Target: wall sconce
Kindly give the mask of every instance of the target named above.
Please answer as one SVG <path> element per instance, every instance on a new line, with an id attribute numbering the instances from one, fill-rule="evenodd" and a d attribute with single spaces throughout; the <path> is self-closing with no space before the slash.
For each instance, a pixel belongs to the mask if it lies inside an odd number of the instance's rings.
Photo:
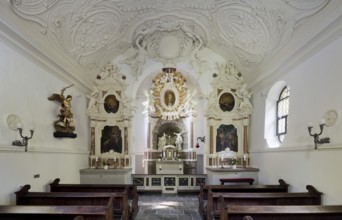
<path id="1" fill-rule="evenodd" d="M 12 145 L 16 146 L 25 147 L 25 152 L 27 152 L 28 140 L 30 140 L 33 136 L 34 131 L 32 128 L 30 131 L 30 137 L 26 136 L 23 136 L 22 132 L 23 132 L 22 124 L 20 123 L 18 123 L 17 126 L 17 128 L 21 137 L 22 139 L 23 137 L 22 141 L 18 140 L 13 141 L 12 144 Z"/>
<path id="2" fill-rule="evenodd" d="M 198 148 L 200 147 L 199 142 L 200 141 L 203 143 L 205 143 L 205 136 L 201 137 L 197 137 L 197 142 L 195 147 Z"/>
<path id="3" fill-rule="evenodd" d="M 317 145 L 319 144 L 330 143 L 330 138 L 328 137 L 320 139 L 319 137 L 323 132 L 325 124 L 325 120 L 323 118 L 320 122 L 319 127 L 320 127 L 320 131 L 321 132 L 312 134 L 312 129 L 313 127 L 311 122 L 308 126 L 308 129 L 309 135 L 313 137 L 314 138 L 315 150 L 317 149 Z"/>

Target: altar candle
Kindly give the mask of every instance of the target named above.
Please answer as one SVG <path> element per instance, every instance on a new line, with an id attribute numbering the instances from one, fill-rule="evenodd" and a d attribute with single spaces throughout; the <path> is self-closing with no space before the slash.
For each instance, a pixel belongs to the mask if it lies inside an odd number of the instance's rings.
<path id="1" fill-rule="evenodd" d="M 116 156 L 114 156 L 114 162 L 116 162 Z"/>
<path id="2" fill-rule="evenodd" d="M 95 161 L 98 162 L 98 157 L 96 155 Z"/>

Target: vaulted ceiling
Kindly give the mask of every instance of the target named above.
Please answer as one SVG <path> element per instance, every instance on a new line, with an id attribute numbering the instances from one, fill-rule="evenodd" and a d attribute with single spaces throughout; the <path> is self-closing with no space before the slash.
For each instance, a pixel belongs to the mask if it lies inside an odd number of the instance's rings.
<path id="1" fill-rule="evenodd" d="M 308 54 L 299 51 L 305 51 L 310 43 L 321 43 L 315 38 L 325 33 L 335 23 L 340 24 L 341 6 L 342 2 L 323 0 L 7 0 L 0 3 L 1 10 L 0 21 L 2 36 L 18 45 L 58 75 L 68 79 L 85 88 L 91 88 L 92 83 L 103 67 L 108 61 L 129 67 L 129 75 L 136 80 L 147 74 L 148 66 L 156 63 L 162 66 L 176 66 L 182 63 L 200 75 L 214 73 L 218 61 L 215 57 L 233 61 L 249 85 L 255 85 L 286 68 L 290 68 L 289 63 L 293 63 Z"/>

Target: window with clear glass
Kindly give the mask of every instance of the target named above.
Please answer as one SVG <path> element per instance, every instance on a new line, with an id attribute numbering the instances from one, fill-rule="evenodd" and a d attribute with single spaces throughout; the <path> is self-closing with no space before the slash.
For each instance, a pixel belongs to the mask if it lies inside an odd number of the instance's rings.
<path id="1" fill-rule="evenodd" d="M 279 96 L 279 98 L 277 102 L 276 121 L 276 134 L 280 143 L 283 143 L 284 139 L 284 137 L 287 133 L 288 122 L 289 108 L 289 104 L 290 90 L 288 86 L 285 86 L 282 90 Z"/>

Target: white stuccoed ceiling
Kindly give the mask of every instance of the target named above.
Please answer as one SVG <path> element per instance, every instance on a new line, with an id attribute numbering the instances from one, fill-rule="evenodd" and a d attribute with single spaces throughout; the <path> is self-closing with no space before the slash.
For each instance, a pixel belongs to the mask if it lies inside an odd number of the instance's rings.
<path id="1" fill-rule="evenodd" d="M 277 74 L 289 69 L 319 48 L 340 36 L 341 30 L 342 1 L 335 0 L 176 0 L 8 0 L 0 2 L 0 28 L 2 37 L 14 45 L 61 77 L 69 80 L 81 87 L 89 89 L 100 70 L 108 61 L 115 62 L 120 66 L 128 65 L 130 77 L 136 80 L 149 73 L 148 63 L 156 63 L 162 66 L 178 66 L 181 62 L 198 74 L 211 74 L 215 72 L 216 59 L 212 58 L 219 55 L 225 59 L 233 61 L 250 87 L 255 87 L 270 79 Z"/>

